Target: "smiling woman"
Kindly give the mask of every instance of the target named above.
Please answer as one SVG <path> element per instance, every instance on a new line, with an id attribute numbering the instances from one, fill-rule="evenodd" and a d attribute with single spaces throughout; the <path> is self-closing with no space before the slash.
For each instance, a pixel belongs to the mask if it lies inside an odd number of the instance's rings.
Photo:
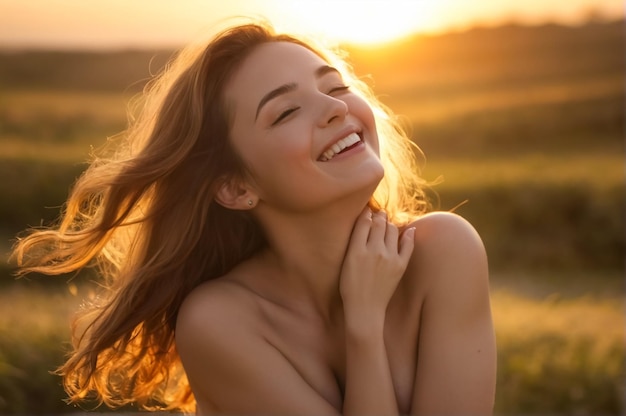
<path id="1" fill-rule="evenodd" d="M 227 28 L 202 47 L 185 50 L 147 90 L 146 107 L 111 154 L 96 160 L 74 186 L 58 227 L 35 230 L 19 241 L 14 251 L 23 270 L 55 274 L 74 271 L 96 262 L 105 281 L 102 292 L 79 314 L 72 352 L 60 371 L 72 402 L 94 397 L 111 406 L 135 403 L 145 408 L 195 410 L 199 416 L 214 414 L 330 415 L 399 414 L 490 414 L 495 390 L 495 343 L 489 303 L 487 261 L 481 240 L 468 222 L 451 213 L 430 213 L 416 162 L 416 149 L 391 112 L 335 53 L 290 35 L 277 33 L 269 25 L 254 22 Z"/>

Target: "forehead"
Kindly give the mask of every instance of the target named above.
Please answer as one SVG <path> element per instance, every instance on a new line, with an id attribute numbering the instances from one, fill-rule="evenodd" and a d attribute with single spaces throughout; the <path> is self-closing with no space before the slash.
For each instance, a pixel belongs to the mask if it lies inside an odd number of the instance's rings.
<path id="1" fill-rule="evenodd" d="M 313 77 L 318 68 L 328 64 L 325 60 L 307 48 L 291 42 L 272 42 L 259 45 L 244 60 L 240 67 L 236 70 L 225 89 L 225 95 L 227 100 L 235 104 L 235 108 L 240 110 L 248 103 L 252 105 L 257 102 L 269 91 L 287 83 L 297 83 L 301 80 Z"/>
<path id="2" fill-rule="evenodd" d="M 262 44 L 256 47 L 244 61 L 235 73 L 233 79 L 235 84 L 249 80 L 258 82 L 265 80 L 271 82 L 274 77 L 289 76 L 299 75 L 304 71 L 310 70 L 312 72 L 320 66 L 327 64 L 323 59 L 312 51 L 305 47 L 291 42 L 271 42 Z"/>

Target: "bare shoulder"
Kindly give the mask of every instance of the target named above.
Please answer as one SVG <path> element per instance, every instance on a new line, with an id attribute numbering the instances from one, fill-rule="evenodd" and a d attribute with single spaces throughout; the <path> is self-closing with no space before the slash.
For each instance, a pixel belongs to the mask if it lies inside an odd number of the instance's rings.
<path id="1" fill-rule="evenodd" d="M 234 348 L 256 342 L 252 335 L 259 326 L 259 314 L 257 310 L 258 306 L 249 290 L 225 277 L 204 283 L 196 288 L 185 298 L 178 312 L 175 334 L 176 346 L 184 365 L 192 364 L 197 368 L 201 367 L 198 363 L 218 358 L 225 353 L 235 352 Z M 194 369 L 186 371 L 193 373 Z"/>
<path id="2" fill-rule="evenodd" d="M 204 284 L 193 290 L 183 302 L 178 315 L 176 331 L 176 346 L 198 405 L 204 413 L 253 414 L 262 409 L 268 414 L 297 414 L 299 409 L 312 409 L 313 414 L 333 414 L 336 410 L 307 383 L 289 361 L 267 338 L 267 324 L 263 319 L 256 295 L 252 291 L 236 281 L 227 276 Z"/>
<path id="3" fill-rule="evenodd" d="M 215 413 L 225 404 L 220 402 L 220 395 L 225 395 L 227 403 L 236 399 L 231 396 L 235 390 L 233 386 L 236 380 L 228 379 L 229 375 L 235 375 L 243 357 L 250 355 L 258 340 L 251 336 L 251 328 L 257 326 L 254 321 L 254 305 L 242 288 L 224 278 L 220 278 L 200 285 L 186 297 L 178 313 L 175 334 L 176 347 L 182 362 L 199 409 L 204 413 Z M 224 390 L 223 386 L 228 386 L 230 390 Z"/>
<path id="4" fill-rule="evenodd" d="M 416 228 L 415 237 L 415 245 L 411 268 L 419 275 L 422 282 L 428 285 L 432 284 L 451 283 L 460 280 L 471 280 L 486 281 L 488 277 L 487 257 L 484 245 L 477 231 L 467 220 L 457 214 L 446 212 L 433 212 L 419 218 L 409 225 Z"/>
<path id="5" fill-rule="evenodd" d="M 420 363 L 417 368 L 411 412 L 418 414 L 491 414 L 494 399 L 496 351 L 493 326 L 490 309 L 487 257 L 482 241 L 473 226 L 457 214 L 437 212 L 423 216 L 411 225 L 416 227 L 414 252 L 410 264 L 410 272 L 422 290 L 423 300 L 420 324 L 419 349 Z"/>
<path id="6" fill-rule="evenodd" d="M 242 324 L 249 321 L 254 315 L 255 303 L 246 289 L 235 283 L 225 278 L 220 278 L 213 281 L 204 283 L 193 290 L 182 303 L 177 320 L 177 334 L 184 334 L 186 329 L 192 329 L 199 324 L 205 329 L 212 325 L 228 324 L 234 322 Z"/>
<path id="7" fill-rule="evenodd" d="M 458 244 L 470 247 L 482 248 L 482 242 L 475 228 L 465 219 L 459 215 L 449 212 L 438 212 L 440 211 L 426 214 L 413 221 L 409 226 L 416 227 L 416 243 L 422 246 L 432 246 L 440 244 L 448 245 L 453 244 Z"/>

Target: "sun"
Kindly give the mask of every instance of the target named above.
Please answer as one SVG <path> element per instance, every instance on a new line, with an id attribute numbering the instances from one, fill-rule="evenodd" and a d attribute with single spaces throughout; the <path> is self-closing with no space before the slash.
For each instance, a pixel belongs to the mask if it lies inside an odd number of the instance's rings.
<path id="1" fill-rule="evenodd" d="M 441 11 L 440 2 L 434 1 L 408 0 L 320 0 L 314 1 L 291 0 L 276 2 L 276 10 L 280 10 L 282 24 L 276 26 L 291 31 L 298 31 L 322 36 L 333 42 L 360 44 L 372 44 L 383 43 L 424 30 L 431 29 L 436 26 L 437 18 Z"/>

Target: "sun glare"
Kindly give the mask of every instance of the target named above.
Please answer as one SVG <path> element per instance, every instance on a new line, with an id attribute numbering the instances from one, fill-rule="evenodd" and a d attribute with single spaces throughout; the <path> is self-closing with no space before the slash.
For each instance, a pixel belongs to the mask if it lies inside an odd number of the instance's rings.
<path id="1" fill-rule="evenodd" d="M 289 19 L 280 19 L 285 23 L 281 25 L 284 29 L 300 31 L 321 36 L 333 42 L 342 42 L 358 44 L 374 44 L 387 42 L 417 32 L 421 29 L 432 29 L 436 20 L 435 16 L 439 10 L 436 2 L 398 0 L 378 1 L 372 0 L 354 1 L 321 0 L 312 2 L 297 1 L 279 2 L 285 16 L 298 14 L 307 18 L 289 23 Z"/>

